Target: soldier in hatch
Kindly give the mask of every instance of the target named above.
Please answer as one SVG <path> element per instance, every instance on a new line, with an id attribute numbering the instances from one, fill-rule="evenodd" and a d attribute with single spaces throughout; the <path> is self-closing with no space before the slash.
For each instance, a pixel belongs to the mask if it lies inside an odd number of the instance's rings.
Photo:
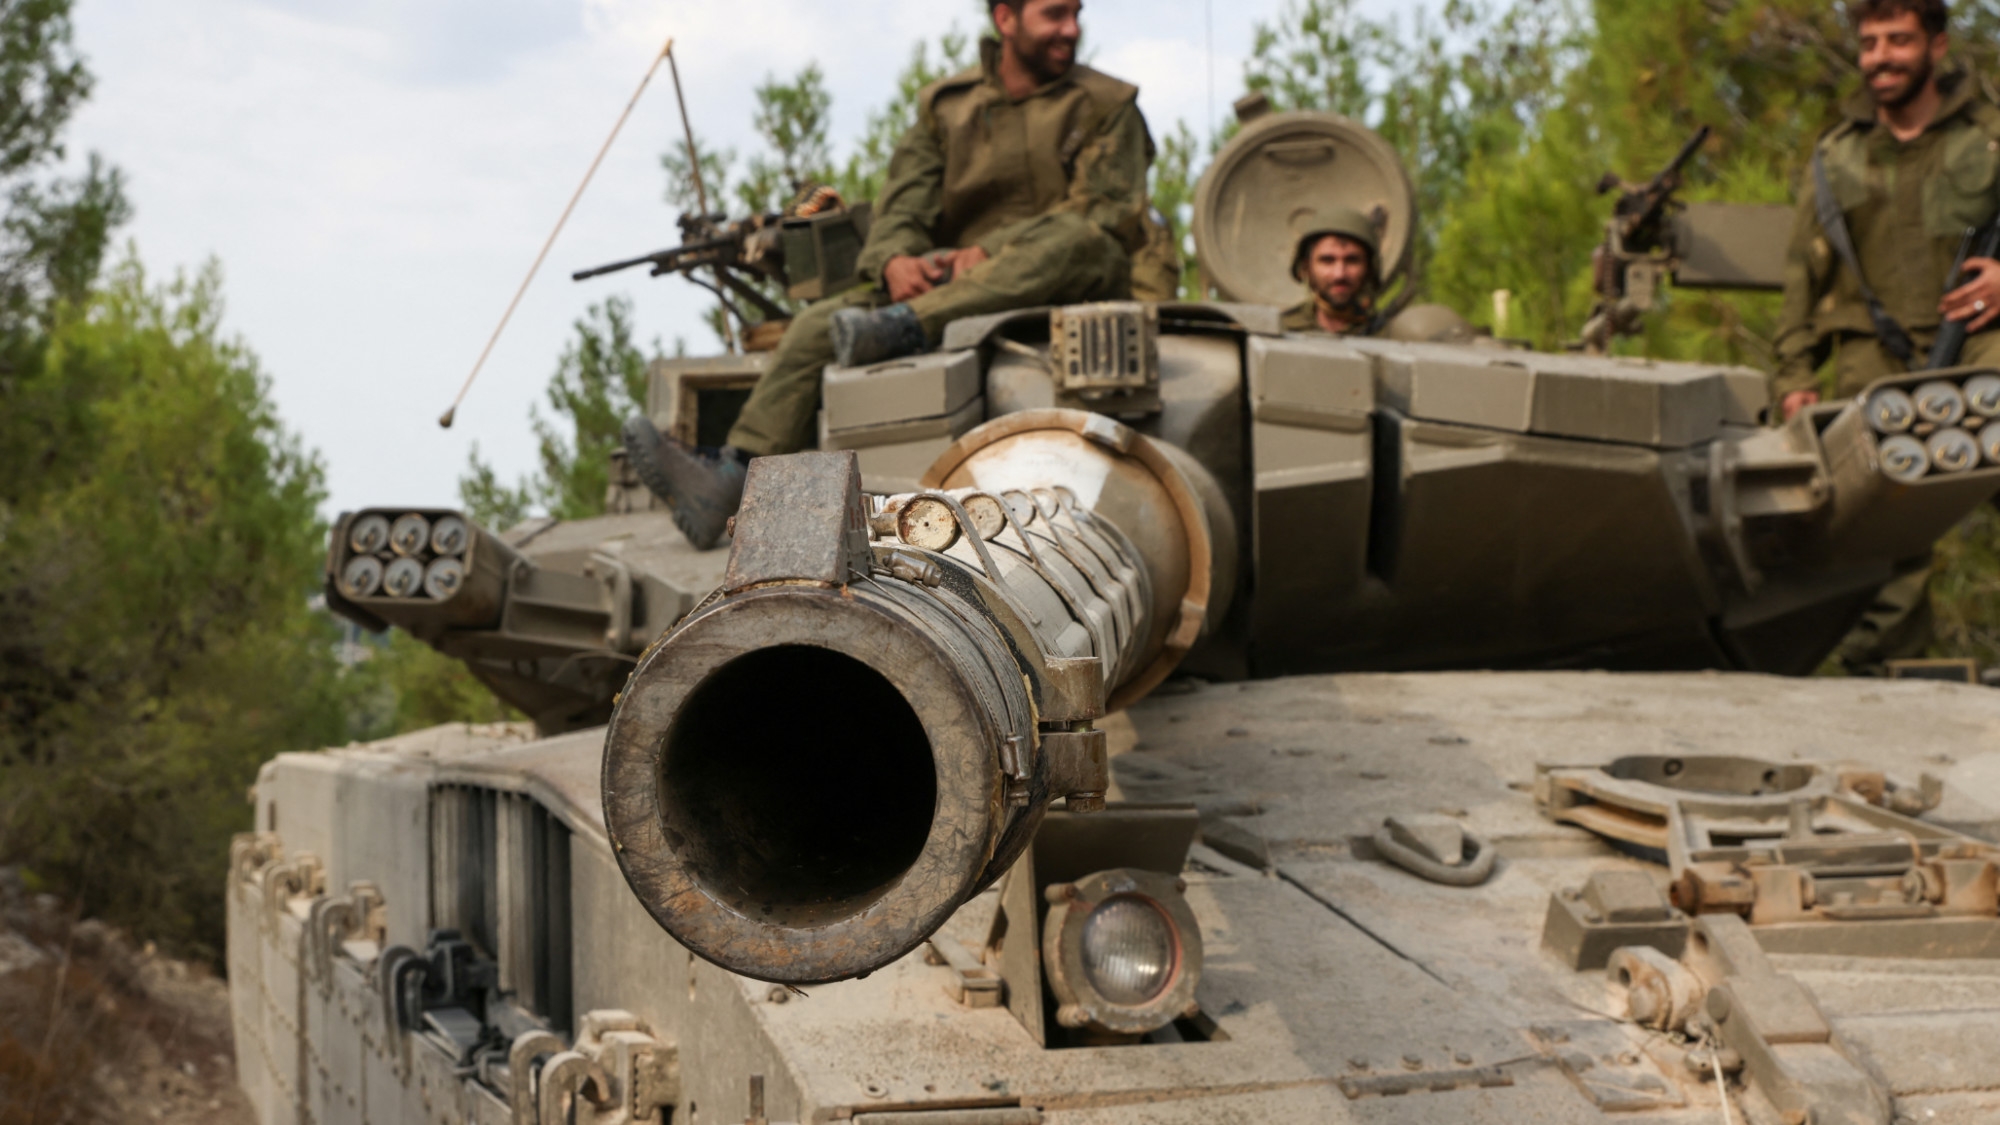
<path id="1" fill-rule="evenodd" d="M 1379 265 L 1381 245 L 1376 223 L 1352 208 L 1335 206 L 1307 221 L 1297 242 L 1291 272 L 1307 289 L 1306 299 L 1281 314 L 1280 325 L 1287 332 L 1344 336 L 1378 336 L 1405 342 L 1476 343 L 1476 333 L 1471 324 L 1445 305 L 1413 304 L 1392 315 L 1377 312 L 1376 301 L 1383 283 Z"/>
<path id="2" fill-rule="evenodd" d="M 918 121 L 897 145 L 860 265 L 864 285 L 808 307 L 792 322 L 721 451 L 686 449 L 639 417 L 627 422 L 624 441 L 639 477 L 671 506 L 677 524 L 697 548 L 713 546 L 739 503 L 749 457 L 810 448 L 824 367 L 865 365 L 934 347 L 951 320 L 1023 307 L 1126 298 L 1132 285 L 1132 252 L 1145 244 L 1146 174 L 1153 147 L 1132 86 L 1077 63 L 1081 0 L 988 0 L 996 37 L 982 41 L 981 66 L 938 82 L 920 94 Z"/>
<path id="3" fill-rule="evenodd" d="M 1807 169 L 1786 267 L 1784 297 L 1776 345 L 1780 363 L 1774 389 L 1784 419 L 1830 390 L 1838 397 L 1852 396 L 1876 378 L 1921 367 L 1943 319 L 1964 321 L 1969 333 L 1959 362 L 1984 365 L 2000 362 L 2000 334 L 1985 331 L 2000 314 L 2000 260 L 1977 258 L 1966 261 L 1963 285 L 1943 291 L 1966 230 L 1993 222 L 2000 176 L 2000 110 L 1986 99 L 1975 77 L 1947 60 L 1948 14 L 1944 0 L 1858 0 L 1850 5 L 1860 47 L 1859 67 L 1866 85 L 1842 107 L 1844 117 L 1817 142 Z M 1869 670 L 1885 659 L 1921 654 L 1929 635 L 1928 569 L 1891 581 L 1837 653 L 1850 670 Z M 1831 359 L 1830 387 L 1821 382 L 1817 369 Z"/>
<path id="4" fill-rule="evenodd" d="M 1358 211 L 1345 207 L 1330 208 L 1323 219 L 1316 219 L 1297 241 L 1291 273 L 1308 288 L 1305 300 L 1281 314 L 1281 326 L 1285 331 L 1342 335 L 1374 335 L 1378 327 L 1374 306 L 1381 279 L 1379 273 L 1380 240 L 1373 222 Z"/>

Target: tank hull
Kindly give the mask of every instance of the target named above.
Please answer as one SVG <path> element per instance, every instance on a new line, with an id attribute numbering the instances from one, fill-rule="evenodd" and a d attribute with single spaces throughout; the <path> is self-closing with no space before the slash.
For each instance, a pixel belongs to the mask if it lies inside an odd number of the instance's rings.
<path id="1" fill-rule="evenodd" d="M 1896 773 L 1940 773 L 1947 794 L 1931 820 L 1984 833 L 2000 821 L 1999 697 L 1983 689 L 1907 681 L 1867 685 L 1751 675 L 1541 674 L 1315 675 L 1154 696 L 1113 727 L 1115 798 L 1196 804 L 1204 836 L 1181 874 L 1209 951 L 1196 998 L 1214 1024 L 1207 1041 L 1044 1047 L 1009 1007 L 966 1004 L 953 969 L 914 953 L 867 978 L 794 992 L 715 969 L 664 935 L 624 886 L 595 804 L 601 731 L 537 741 L 522 728 L 444 728 L 369 746 L 275 759 L 257 785 L 259 848 L 247 840 L 230 879 L 230 971 L 241 1072 L 262 1121 L 515 1120 L 505 1067 L 464 1068 L 439 1028 L 397 1032 L 388 1026 L 379 979 L 384 951 L 449 924 L 493 943 L 513 1019 L 573 1033 L 592 1012 L 629 1012 L 675 1061 L 674 1120 L 749 1120 L 750 1076 L 761 1075 L 768 1120 L 888 1122 L 909 1111 L 961 1114 L 909 1122 L 1567 1121 L 1717 1121 L 1713 1086 L 1682 1064 L 1688 1044 L 1592 1016 L 1611 1004 L 1603 971 L 1573 971 L 1541 947 L 1550 893 L 1600 871 L 1650 868 L 1587 832 L 1540 816 L 1531 793 L 1538 762 L 1598 763 L 1633 754 L 1747 753 L 1778 760 L 1842 758 Z M 1978 1029 L 2000 1025 L 1988 961 L 1778 955 L 1778 966 L 1810 989 L 1847 1056 L 1876 1073 L 1898 1112 L 1944 1122 L 1985 1120 L 2000 1108 L 2000 1061 Z M 1475 889 L 1437 886 L 1380 861 L 1362 844 L 1388 814 L 1442 808 L 1501 851 L 1500 874 Z M 312 926 L 360 880 L 380 889 L 382 928 L 341 941 L 313 943 Z M 939 937 L 978 944 L 1000 902 L 995 890 L 963 907 Z M 465 793 L 491 805 L 492 842 L 459 850 L 455 835 Z M 1562 1061 L 1580 1048 L 1604 1057 L 1583 1082 Z M 464 892 L 469 867 L 491 888 L 490 900 Z M 554 909 L 568 920 L 558 941 L 544 921 Z M 503 848 L 541 861 L 497 863 Z"/>

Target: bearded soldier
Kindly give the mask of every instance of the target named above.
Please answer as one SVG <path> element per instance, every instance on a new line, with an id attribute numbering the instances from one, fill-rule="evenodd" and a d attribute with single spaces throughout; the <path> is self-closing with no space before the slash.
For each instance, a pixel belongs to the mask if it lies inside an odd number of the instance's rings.
<path id="1" fill-rule="evenodd" d="M 1308 289 L 1306 299 L 1281 313 L 1280 326 L 1287 332 L 1349 336 L 1378 336 L 1406 342 L 1476 343 L 1476 334 L 1471 324 L 1450 308 L 1434 304 L 1415 304 L 1391 315 L 1377 311 L 1376 301 L 1383 284 L 1379 266 L 1380 236 L 1375 223 L 1356 209 L 1335 206 L 1307 221 L 1295 246 L 1292 274 Z"/>
<path id="2" fill-rule="evenodd" d="M 1829 389 L 1839 398 L 1854 395 L 1877 378 L 1921 367 L 1943 320 L 1963 321 L 1968 332 L 1959 363 L 1987 365 L 2000 362 L 2000 334 L 1986 331 L 2000 313 L 2000 261 L 1976 257 L 1965 262 L 1962 283 L 1946 293 L 1946 282 L 1968 229 L 1992 223 L 2000 197 L 2000 111 L 1984 97 L 1975 77 L 1946 61 L 1948 14 L 1944 0 L 1856 0 L 1850 6 L 1860 48 L 1859 68 L 1867 86 L 1842 107 L 1842 120 L 1817 141 L 1805 179 L 1787 263 L 1777 349 L 1780 362 L 1775 389 L 1785 419 Z M 1887 659 L 1920 654 L 1929 637 L 1928 568 L 1922 565 L 1888 584 L 1836 655 L 1853 671 L 1871 670 Z M 1822 383 L 1817 370 L 1831 360 L 1831 377 Z"/>
<path id="3" fill-rule="evenodd" d="M 2000 262 L 1979 257 L 1965 262 L 1963 284 L 1946 294 L 1944 287 L 1966 231 L 1994 219 L 2000 175 L 2000 109 L 1986 100 L 1975 77 L 1946 61 L 1948 16 L 1944 0 L 1857 0 L 1851 7 L 1861 50 L 1859 64 L 1866 86 L 1842 106 L 1842 120 L 1817 142 L 1804 182 L 1787 264 L 1777 347 L 1780 363 L 1776 386 L 1785 417 L 1821 397 L 1817 368 L 1832 359 L 1831 390 L 1837 398 L 1854 394 L 1874 379 L 1920 366 L 1943 319 L 1965 321 L 1969 333 L 1960 362 L 1985 364 L 2000 360 L 2000 335 L 1984 332 L 2000 314 Z"/>
<path id="4" fill-rule="evenodd" d="M 753 456 L 791 452 L 811 446 L 823 368 L 876 363 L 935 346 L 952 320 L 1023 307 L 1127 298 L 1132 288 L 1132 252 L 1146 244 L 1146 174 L 1153 147 L 1132 86 L 1077 63 L 1081 0 L 988 0 L 995 36 L 982 42 L 981 65 L 927 87 L 919 96 L 918 121 L 898 143 L 859 267 L 864 284 L 806 308 L 791 324 L 721 450 L 689 450 L 638 417 L 624 427 L 628 454 L 642 481 L 669 503 L 677 524 L 697 549 L 714 545 L 740 502 L 746 463 Z"/>
<path id="5" fill-rule="evenodd" d="M 1307 287 L 1306 299 L 1282 314 L 1281 325 L 1286 331 L 1327 333 L 1337 335 L 1373 335 L 1377 328 L 1374 304 L 1380 281 L 1379 271 L 1380 241 L 1373 222 L 1353 208 L 1332 207 L 1296 240 L 1292 274 Z"/>

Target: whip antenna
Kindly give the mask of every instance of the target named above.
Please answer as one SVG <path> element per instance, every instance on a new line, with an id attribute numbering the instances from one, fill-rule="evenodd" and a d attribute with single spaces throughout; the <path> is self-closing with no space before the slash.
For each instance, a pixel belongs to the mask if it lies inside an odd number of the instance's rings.
<path id="1" fill-rule="evenodd" d="M 468 393 L 503 331 L 592 178 L 662 61 L 670 56 L 674 40 L 669 38 L 659 54 L 653 58 L 644 76 L 597 153 L 499 321 L 452 404 L 439 418 L 439 426 L 448 429 L 453 425 L 456 410 Z"/>
<path id="2" fill-rule="evenodd" d="M 676 59 L 671 56 L 671 42 L 667 54 L 679 111 L 685 133 L 690 173 L 696 194 L 698 207 L 705 221 L 709 208 L 700 158 L 687 110 Z M 728 312 L 728 303 L 725 297 L 722 303 L 721 321 L 728 350 L 733 354 L 737 349 L 736 331 Z M 722 269 L 716 269 L 717 293 L 721 296 L 724 279 Z"/>

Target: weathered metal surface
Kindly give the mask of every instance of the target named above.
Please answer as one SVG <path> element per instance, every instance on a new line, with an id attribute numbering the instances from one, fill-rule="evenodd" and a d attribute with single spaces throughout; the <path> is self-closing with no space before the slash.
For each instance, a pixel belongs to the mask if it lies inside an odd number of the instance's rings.
<path id="1" fill-rule="evenodd" d="M 811 453 L 755 459 L 749 466 L 741 509 L 734 519 L 733 544 L 721 587 L 728 594 L 764 584 L 793 581 L 841 586 L 869 572 L 867 517 L 856 459 L 852 453 Z"/>
<path id="2" fill-rule="evenodd" d="M 1663 889 L 1666 871 L 1617 852 L 1583 829 L 1546 820 L 1532 799 L 1537 765 L 1560 738 L 1564 763 L 1600 764 L 1633 755 L 1754 753 L 1777 760 L 1852 758 L 1896 776 L 1937 773 L 1943 801 L 1927 818 L 1962 830 L 1991 831 L 2000 803 L 2000 699 L 1984 689 L 1913 681 L 1863 684 L 1712 675 L 1448 674 L 1305 678 L 1157 696 L 1111 727 L 1121 797 L 1198 801 L 1264 844 L 1276 869 L 1268 875 L 1199 848 L 1183 873 L 1207 962 L 1195 998 L 1226 1040 L 1105 1047 L 1041 1046 L 1010 1007 L 968 1008 L 950 994 L 954 970 L 911 954 L 862 980 L 809 988 L 805 996 L 722 972 L 663 936 L 627 889 L 595 818 L 577 817 L 567 898 L 577 931 L 574 1014 L 623 1007 L 679 1052 L 681 1113 L 732 1121 L 747 1118 L 746 1076 L 766 1075 L 768 1120 L 784 1122 L 903 1112 L 1037 1114 L 1050 1125 L 1211 1121 L 1715 1123 L 1722 1116 L 1700 1044 L 1612 1023 L 1627 1001 L 1608 973 L 1574 970 L 1539 950 L 1550 895 L 1604 872 L 1649 876 Z M 354 878 L 378 881 L 391 934 L 425 927 L 427 892 L 397 879 L 398 856 L 423 853 L 423 826 L 390 818 L 351 828 L 310 811 L 340 785 L 345 806 L 382 807 L 377 796 L 441 779 L 532 794 L 556 811 L 592 805 L 594 746 L 588 736 L 521 744 L 496 731 L 480 739 L 447 732 L 273 763 L 260 783 L 260 824 L 271 811 L 281 832 L 243 845 L 231 887 L 231 963 L 244 1075 L 267 1122 L 298 1120 L 300 1059 L 316 1121 L 362 1120 L 348 1093 L 378 1121 L 439 1113 L 506 1122 L 506 1097 L 432 1062 L 427 1039 L 384 1030 L 363 948 L 332 953 L 330 980 L 298 968 L 316 895 L 339 898 Z M 1965 960 L 1754 953 L 1726 934 L 1715 943 L 1716 971 L 1750 1007 L 1773 1064 L 1725 1040 L 1735 1119 L 1770 1090 L 1840 1089 L 1836 1064 L 1870 1079 L 1904 1118 L 1970 1124 L 2000 1112 L 2000 1062 L 1980 1031 L 2000 1022 L 2000 954 Z M 1438 808 L 1497 845 L 1503 857 L 1493 880 L 1476 888 L 1439 887 L 1370 857 L 1364 843 L 1385 817 L 1415 808 Z M 976 897 L 936 937 L 977 948 L 997 907 L 998 892 Z M 326 880 L 260 874 L 308 851 L 323 858 Z M 1511 1087 L 1459 1081 L 1498 1073 Z M 1850 1104 L 1874 1105 L 1864 1082 Z"/>
<path id="3" fill-rule="evenodd" d="M 895 519 L 863 510 L 851 453 L 764 458 L 752 464 L 721 594 L 652 647 L 628 681 L 607 739 L 603 789 L 607 823 L 620 864 L 642 902 L 675 938 L 718 964 L 767 981 L 811 984 L 871 971 L 913 949 L 972 893 L 996 880 L 1022 851 L 1052 796 L 1078 811 L 1102 807 L 1107 783 L 1104 735 L 1089 728 L 1110 692 L 1143 692 L 1186 653 L 1209 620 L 1211 565 L 1191 565 L 1187 552 L 1230 554 L 1226 509 L 1204 507 L 1199 467 L 1100 415 L 1053 411 L 1019 416 L 970 434 L 948 464 L 976 458 L 1013 476 L 894 500 Z M 1132 538 L 1122 528 L 1149 505 L 1175 514 L 1173 533 Z M 1078 442 L 1063 461 L 1039 459 L 1033 439 L 1045 431 Z M 985 496 L 1006 527 L 987 536 L 964 502 Z M 847 825 L 853 807 L 880 809 L 865 831 Z M 765 704 L 778 684 L 789 694 L 782 708 Z M 1174 612 L 1171 628 L 1155 624 L 1162 606 Z M 871 552 L 866 536 L 888 533 Z"/>

